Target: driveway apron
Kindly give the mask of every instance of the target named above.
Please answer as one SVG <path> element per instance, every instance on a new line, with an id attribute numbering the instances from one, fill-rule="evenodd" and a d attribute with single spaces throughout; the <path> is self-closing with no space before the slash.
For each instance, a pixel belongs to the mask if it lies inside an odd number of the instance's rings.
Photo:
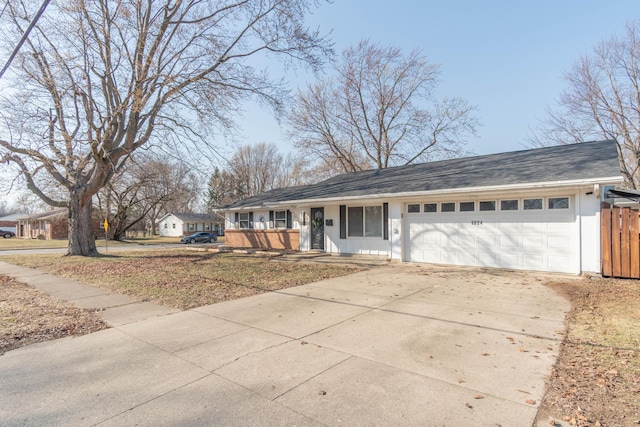
<path id="1" fill-rule="evenodd" d="M 127 323 L 117 323 L 113 328 L 89 335 L 32 345 L 0 355 L 0 425 L 195 425 L 426 425 L 531 426 L 562 340 L 568 302 L 543 284 L 545 277 L 537 274 L 409 264 L 394 264 L 312 284 Z"/>

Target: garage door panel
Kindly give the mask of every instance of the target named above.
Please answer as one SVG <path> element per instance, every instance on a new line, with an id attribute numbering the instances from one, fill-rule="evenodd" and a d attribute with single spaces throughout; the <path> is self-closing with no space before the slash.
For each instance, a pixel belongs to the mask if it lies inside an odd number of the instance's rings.
<path id="1" fill-rule="evenodd" d="M 522 237 L 523 241 L 523 245 L 522 245 L 525 250 L 535 249 L 542 250 L 546 248 L 546 236 L 534 235 L 526 235 Z"/>
<path id="2" fill-rule="evenodd" d="M 548 271 L 577 272 L 579 260 L 577 238 L 578 228 L 573 210 L 555 211 L 544 209 L 538 211 L 451 213 L 435 213 L 411 215 L 407 216 L 405 230 L 408 230 L 406 256 L 408 261 L 481 266 Z"/>
<path id="3" fill-rule="evenodd" d="M 549 256 L 547 261 L 548 263 L 549 271 L 561 272 L 565 271 L 567 265 L 571 262 L 570 257 L 558 255 Z"/>
<path id="4" fill-rule="evenodd" d="M 524 269 L 537 270 L 544 270 L 545 264 L 545 256 L 541 255 L 523 254 L 523 262 L 522 264 Z"/>
<path id="5" fill-rule="evenodd" d="M 570 250 L 574 243 L 570 237 L 571 236 L 548 236 L 547 245 L 547 249 L 559 249 Z"/>
<path id="6" fill-rule="evenodd" d="M 499 235 L 478 235 L 478 245 L 480 249 L 485 249 L 493 251 L 499 249 L 500 245 L 499 244 Z"/>
<path id="7" fill-rule="evenodd" d="M 505 252 L 516 251 L 520 251 L 522 247 L 522 240 L 523 240 L 522 236 L 516 235 L 506 235 L 502 234 L 497 236 L 499 241 L 499 246 L 501 250 Z"/>
<path id="8" fill-rule="evenodd" d="M 500 265 L 507 265 L 514 266 L 511 268 L 521 268 L 522 264 L 522 257 L 520 254 L 514 253 L 501 253 L 500 256 Z"/>

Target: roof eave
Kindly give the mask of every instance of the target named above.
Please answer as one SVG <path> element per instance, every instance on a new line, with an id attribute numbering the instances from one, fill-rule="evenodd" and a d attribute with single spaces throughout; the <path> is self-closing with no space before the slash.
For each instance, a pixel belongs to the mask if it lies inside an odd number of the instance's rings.
<path id="1" fill-rule="evenodd" d="M 616 176 L 612 177 L 606 177 L 586 179 L 554 181 L 549 181 L 489 186 L 450 188 L 426 191 L 387 193 L 371 194 L 359 196 L 345 196 L 311 199 L 289 200 L 267 203 L 263 205 L 230 209 L 234 211 L 244 210 L 261 209 L 286 205 L 290 206 L 294 205 L 298 206 L 312 204 L 332 202 L 340 202 L 350 200 L 358 200 L 411 197 L 432 196 L 446 194 L 448 195 L 455 194 L 506 191 L 515 191 L 529 189 L 553 189 L 570 188 L 591 186 L 596 184 L 605 185 L 613 185 L 622 183 L 624 180 L 622 176 Z"/>

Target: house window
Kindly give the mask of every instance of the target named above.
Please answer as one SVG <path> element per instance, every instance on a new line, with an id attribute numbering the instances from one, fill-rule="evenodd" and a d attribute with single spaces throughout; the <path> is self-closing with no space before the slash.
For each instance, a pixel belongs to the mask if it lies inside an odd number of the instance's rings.
<path id="1" fill-rule="evenodd" d="M 188 225 L 189 231 L 195 231 L 195 224 L 193 223 L 189 223 Z"/>
<path id="2" fill-rule="evenodd" d="M 276 229 L 283 229 L 287 227 L 287 212 L 286 210 L 284 211 L 275 211 L 274 214 L 274 224 Z"/>
<path id="3" fill-rule="evenodd" d="M 500 205 L 500 209 L 503 211 L 517 211 L 519 206 L 517 198 L 512 200 L 501 200 Z"/>
<path id="4" fill-rule="evenodd" d="M 437 203 L 427 203 L 425 204 L 424 205 L 424 212 L 427 213 L 433 213 L 437 212 Z"/>
<path id="5" fill-rule="evenodd" d="M 164 223 L 164 228 L 167 229 L 168 228 L 168 224 L 166 223 Z"/>
<path id="6" fill-rule="evenodd" d="M 244 213 L 239 213 L 238 217 L 239 223 L 239 228 L 242 229 L 248 229 L 250 224 L 250 216 L 248 212 L 242 212 Z"/>
<path id="7" fill-rule="evenodd" d="M 569 198 L 567 197 L 557 197 L 555 198 L 548 198 L 548 209 L 568 209 L 569 207 Z"/>
<path id="8" fill-rule="evenodd" d="M 368 206 L 364 207 L 348 207 L 347 211 L 348 229 L 348 237 L 382 237 L 382 233 L 383 213 L 382 206 Z"/>
<path id="9" fill-rule="evenodd" d="M 455 212 L 455 203 L 453 202 L 449 202 L 445 203 L 441 203 L 441 212 Z"/>
<path id="10" fill-rule="evenodd" d="M 211 229 L 211 225 L 210 223 L 206 223 L 204 226 L 204 230 L 206 231 L 210 231 Z"/>
<path id="11" fill-rule="evenodd" d="M 419 213 L 420 211 L 420 204 L 409 204 L 407 207 L 407 212 L 410 213 Z"/>
<path id="12" fill-rule="evenodd" d="M 175 229 L 176 228 L 176 224 L 174 223 L 172 223 L 172 228 Z"/>
<path id="13" fill-rule="evenodd" d="M 494 201 L 480 201 L 479 204 L 479 210 L 482 211 L 495 211 L 496 209 L 496 202 Z"/>
<path id="14" fill-rule="evenodd" d="M 538 198 L 534 199 L 524 199 L 523 202 L 523 209 L 526 210 L 541 210 L 543 207 L 542 203 L 542 199 Z"/>
<path id="15" fill-rule="evenodd" d="M 460 202 L 460 211 L 463 212 L 471 212 L 475 210 L 475 202 L 471 201 L 473 202 Z"/>

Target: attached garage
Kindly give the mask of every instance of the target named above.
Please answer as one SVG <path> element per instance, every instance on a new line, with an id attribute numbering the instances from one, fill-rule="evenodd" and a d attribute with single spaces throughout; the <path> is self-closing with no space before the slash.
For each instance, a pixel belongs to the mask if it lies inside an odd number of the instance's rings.
<path id="1" fill-rule="evenodd" d="M 234 222 L 235 214 L 267 219 L 264 212 L 286 210 L 292 213 L 292 229 L 299 230 L 301 251 L 322 251 L 326 253 L 376 255 L 399 261 L 571 273 L 600 272 L 600 207 L 605 189 L 622 183 L 615 140 L 583 143 L 440 161 L 343 174 L 315 184 L 270 191 L 235 203 L 224 208 L 227 228 L 247 228 L 242 232 L 249 235 L 271 227 L 267 220 L 242 223 Z"/>
<path id="2" fill-rule="evenodd" d="M 418 262 L 560 272 L 575 272 L 579 267 L 579 232 L 572 196 L 529 197 L 523 198 L 490 199 L 475 201 L 470 200 L 406 204 L 405 237 L 405 261 Z"/>

